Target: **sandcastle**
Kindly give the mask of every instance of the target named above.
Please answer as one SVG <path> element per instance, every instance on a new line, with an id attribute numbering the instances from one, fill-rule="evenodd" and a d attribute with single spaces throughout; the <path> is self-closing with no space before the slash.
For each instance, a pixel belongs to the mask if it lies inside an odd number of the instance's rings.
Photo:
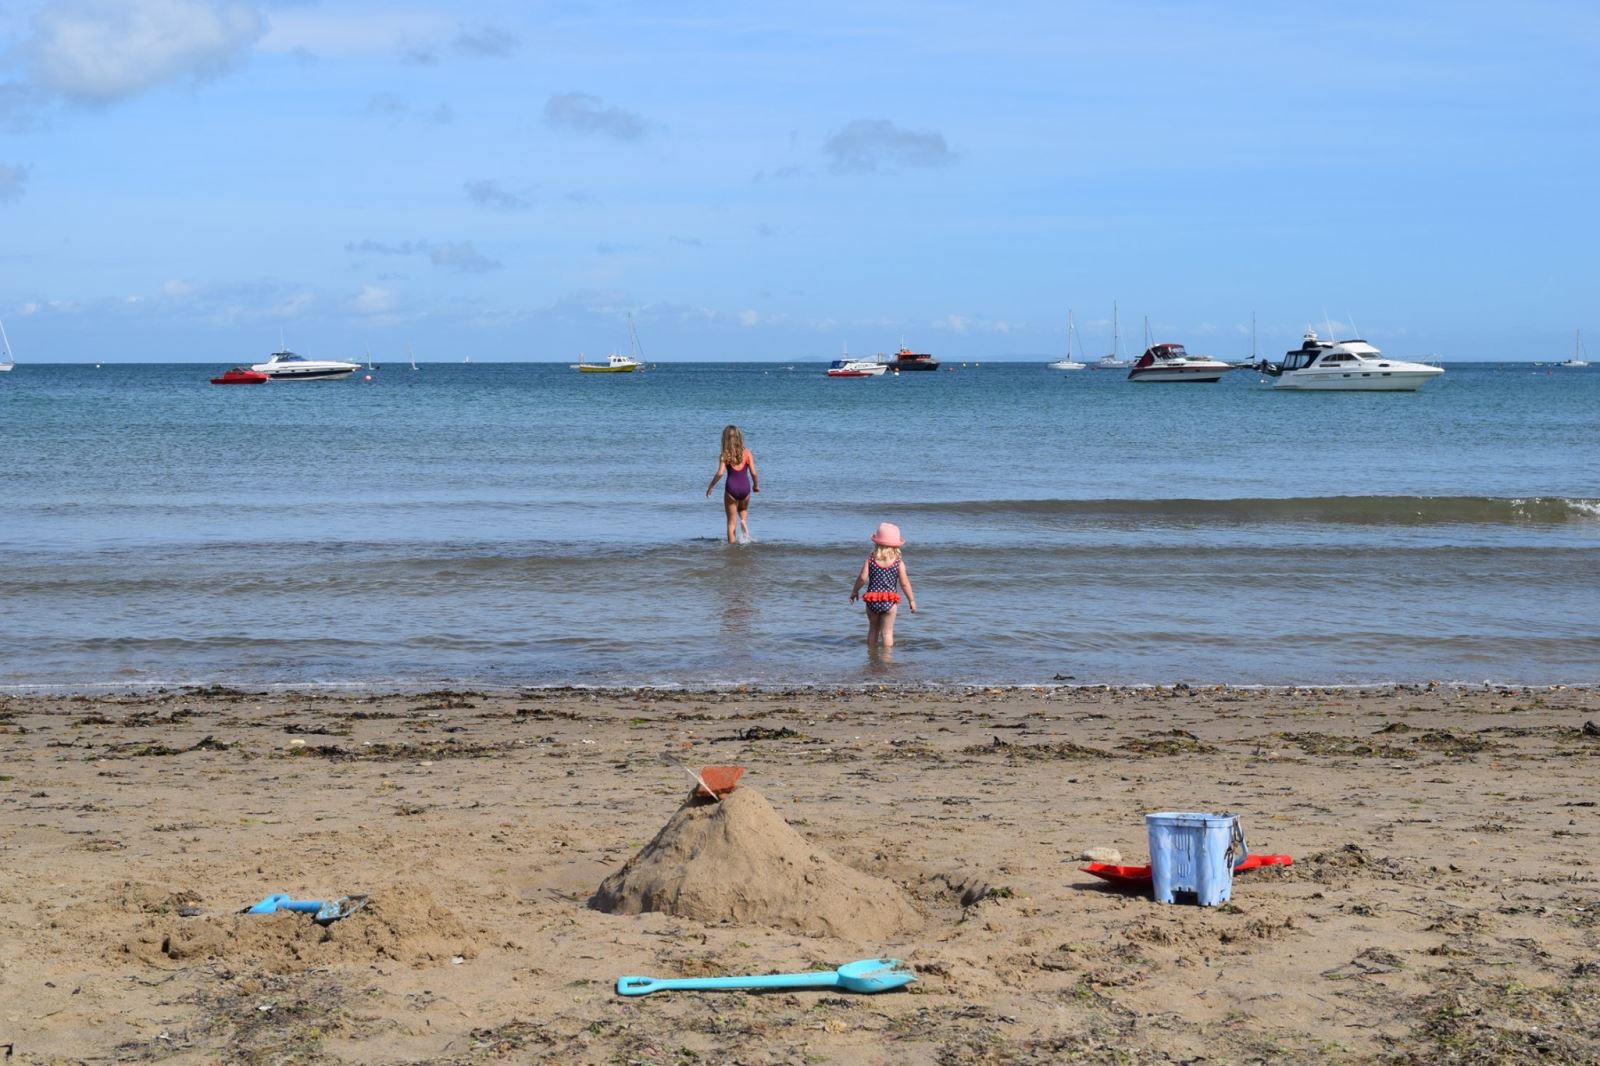
<path id="1" fill-rule="evenodd" d="M 892 883 L 849 868 L 813 846 L 780 817 L 760 792 L 743 785 L 719 802 L 693 792 L 652 840 L 621 869 L 606 878 L 589 902 L 590 907 L 618 915 L 657 911 L 704 921 L 767 925 L 858 941 L 878 940 L 919 924 L 921 918 L 904 893 Z"/>

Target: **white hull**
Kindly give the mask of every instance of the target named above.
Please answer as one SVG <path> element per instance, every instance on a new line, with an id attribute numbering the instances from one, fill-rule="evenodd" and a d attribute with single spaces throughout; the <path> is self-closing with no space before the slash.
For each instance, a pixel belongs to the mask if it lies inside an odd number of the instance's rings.
<path id="1" fill-rule="evenodd" d="M 250 369 L 263 373 L 276 380 L 302 380 L 343 378 L 361 369 L 360 364 L 334 360 L 309 360 L 288 351 L 274 352 L 267 362 L 252 365 Z"/>
<path id="2" fill-rule="evenodd" d="M 1069 360 L 1060 360 L 1047 364 L 1047 369 L 1062 371 L 1077 371 L 1087 369 L 1087 365 L 1083 363 Z"/>
<path id="3" fill-rule="evenodd" d="M 1302 391 L 1414 391 L 1431 378 L 1443 373 L 1442 369 L 1429 367 L 1421 371 L 1406 371 L 1398 370 L 1363 372 L 1325 373 L 1298 371 L 1286 373 L 1275 382 L 1273 387 L 1277 390 Z"/>
<path id="4" fill-rule="evenodd" d="M 15 363 L 0 363 L 0 372 L 10 372 L 14 367 Z"/>
<path id="5" fill-rule="evenodd" d="M 1164 383 L 1186 382 L 1199 383 L 1215 383 L 1230 369 L 1226 364 L 1185 366 L 1160 366 L 1130 371 L 1129 380 L 1137 382 Z"/>

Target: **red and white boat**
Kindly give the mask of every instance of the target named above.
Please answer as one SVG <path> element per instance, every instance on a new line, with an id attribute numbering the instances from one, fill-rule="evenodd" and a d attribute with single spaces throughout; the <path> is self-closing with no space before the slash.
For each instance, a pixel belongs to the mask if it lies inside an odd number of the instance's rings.
<path id="1" fill-rule="evenodd" d="M 210 378 L 210 383 L 215 385 L 256 384 L 266 383 L 269 379 L 269 375 L 263 372 L 243 367 L 235 367 L 225 371 L 221 376 Z"/>
<path id="2" fill-rule="evenodd" d="M 874 361 L 864 360 L 835 359 L 826 370 L 826 376 L 832 378 L 876 377 L 884 374 L 888 368 L 887 364 Z"/>
<path id="3" fill-rule="evenodd" d="M 1174 343 L 1152 344 L 1135 363 L 1128 375 L 1129 381 L 1158 382 L 1186 382 L 1215 383 L 1233 366 L 1207 356 L 1190 356 L 1182 345 Z"/>

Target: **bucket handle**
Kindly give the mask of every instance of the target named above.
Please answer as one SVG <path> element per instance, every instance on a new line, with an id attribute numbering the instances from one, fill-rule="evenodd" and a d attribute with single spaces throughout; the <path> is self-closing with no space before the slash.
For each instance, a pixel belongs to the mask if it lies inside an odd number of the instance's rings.
<path id="1" fill-rule="evenodd" d="M 1236 866 L 1248 856 L 1249 852 L 1242 827 L 1242 822 L 1238 815 L 1232 815 L 1232 822 L 1229 845 L 1226 854 L 1226 862 L 1230 870 Z"/>

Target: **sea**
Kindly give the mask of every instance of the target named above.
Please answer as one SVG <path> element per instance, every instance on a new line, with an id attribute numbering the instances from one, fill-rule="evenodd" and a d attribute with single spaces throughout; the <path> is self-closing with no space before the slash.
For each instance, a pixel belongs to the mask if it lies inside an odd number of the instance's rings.
<path id="1" fill-rule="evenodd" d="M 821 363 L 660 363 L 633 374 L 582 375 L 560 364 L 390 362 L 341 380 L 212 387 L 213 366 L 23 363 L 0 379 L 0 692 L 124 690 L 197 685 L 403 690 L 563 686 L 1190 685 L 1532 684 L 1600 683 L 1600 370 L 1457 362 L 1415 394 L 1276 393 L 1256 371 L 1236 371 L 1216 385 L 1132 384 L 1121 371 L 1052 372 L 1040 362 L 945 362 L 945 371 L 829 380 Z M 899 524 L 920 613 L 901 611 L 891 652 L 868 649 L 863 612 L 847 595 L 882 521 Z M 726 544 L 720 488 L 706 498 L 723 426 L 740 425 L 761 477 L 749 514 L 753 543 Z"/>

